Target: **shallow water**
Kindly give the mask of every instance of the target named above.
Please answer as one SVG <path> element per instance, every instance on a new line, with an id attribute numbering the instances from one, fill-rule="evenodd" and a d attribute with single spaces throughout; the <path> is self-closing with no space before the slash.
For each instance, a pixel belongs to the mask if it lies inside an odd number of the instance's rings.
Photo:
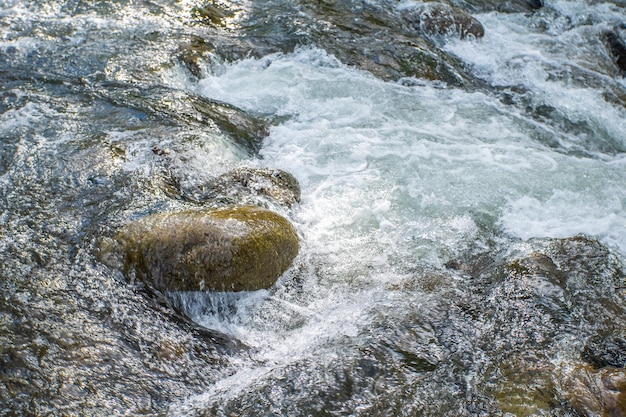
<path id="1" fill-rule="evenodd" d="M 430 415 L 594 415 L 599 410 L 621 416 L 625 409 L 606 405 L 624 393 L 624 384 L 594 391 L 590 386 L 607 377 L 580 358 L 589 337 L 623 336 L 625 313 L 623 262 L 626 254 L 626 124 L 626 85 L 597 36 L 605 29 L 617 30 L 624 17 L 624 7 L 611 3 L 553 1 L 532 14 L 493 12 L 473 15 L 486 27 L 484 39 L 432 38 L 432 42 L 459 58 L 490 88 L 465 90 L 439 82 L 405 78 L 393 83 L 346 65 L 322 49 L 306 45 L 289 52 L 231 61 L 215 55 L 200 61 L 199 80 L 178 57 L 182 44 L 195 42 L 210 30 L 193 19 L 194 2 L 0 2 L 0 96 L 0 226 L 2 313 L 0 403 L 6 415 L 113 413 L 188 415 Z M 161 298 L 99 256 L 102 240 L 126 223 L 148 213 L 190 206 L 172 197 L 167 181 L 191 188 L 237 166 L 280 168 L 293 174 L 302 185 L 302 202 L 290 208 L 271 206 L 292 221 L 301 236 L 302 250 L 291 267 L 270 290 L 232 294 L 173 293 Z M 197 328 L 172 311 L 172 304 L 203 327 Z M 234 25 L 250 4 L 239 1 L 240 13 L 227 20 Z M 615 368 L 615 381 L 626 381 L 623 369 Z M 223 116 L 236 114 L 237 124 L 224 123 Z M 224 25 L 211 37 L 226 35 L 230 26 Z M 589 238 L 554 240 L 583 234 Z"/>

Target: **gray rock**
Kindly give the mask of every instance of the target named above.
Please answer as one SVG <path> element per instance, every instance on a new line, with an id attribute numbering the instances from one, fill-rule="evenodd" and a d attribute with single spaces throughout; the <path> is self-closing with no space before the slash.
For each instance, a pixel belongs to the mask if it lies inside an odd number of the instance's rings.
<path id="1" fill-rule="evenodd" d="M 395 1 L 376 3 L 363 0 L 349 2 L 328 0 L 314 2 L 302 0 L 295 1 L 278 0 L 259 4 L 253 2 L 243 18 L 229 21 L 228 11 L 237 10 L 237 3 L 225 1 L 220 3 L 221 13 L 211 13 L 214 19 L 202 19 L 199 23 L 213 27 L 218 36 L 207 35 L 205 41 L 215 46 L 214 51 L 228 61 L 251 56 L 259 57 L 278 52 L 290 53 L 298 46 L 313 46 L 321 48 L 333 55 L 344 64 L 365 70 L 385 80 L 397 80 L 407 77 L 412 77 L 443 82 L 450 85 L 478 88 L 484 85 L 482 81 L 471 75 L 458 59 L 448 54 L 439 47 L 420 30 L 410 27 L 403 19 Z M 460 34 L 480 33 L 480 24 L 459 9 L 444 6 L 455 12 L 455 20 L 448 29 L 453 27 Z M 229 27 L 228 32 L 220 29 L 225 25 Z"/>
<path id="2" fill-rule="evenodd" d="M 429 35 L 455 35 L 464 38 L 471 36 L 479 38 L 484 36 L 484 28 L 480 22 L 461 9 L 443 3 L 435 2 L 429 2 L 422 4 L 403 14 L 403 18 L 408 25 Z"/>
<path id="3" fill-rule="evenodd" d="M 241 167 L 225 173 L 204 184 L 184 186 L 174 178 L 170 178 L 166 191 L 173 197 L 196 203 L 211 203 L 215 205 L 226 204 L 249 204 L 262 205 L 266 200 L 283 206 L 290 207 L 299 202 L 301 193 L 299 183 L 293 175 L 285 171 L 278 169 Z"/>
<path id="4" fill-rule="evenodd" d="M 496 11 L 508 13 L 528 13 L 543 7 L 543 0 L 473 0 L 450 0 L 450 3 L 465 10 L 472 12 L 485 12 Z"/>

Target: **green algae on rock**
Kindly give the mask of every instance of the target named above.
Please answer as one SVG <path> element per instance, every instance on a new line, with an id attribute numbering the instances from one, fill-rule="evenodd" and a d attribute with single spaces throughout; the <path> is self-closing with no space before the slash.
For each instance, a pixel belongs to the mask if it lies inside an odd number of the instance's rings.
<path id="1" fill-rule="evenodd" d="M 271 211 L 253 206 L 232 206 L 224 208 L 149 215 L 125 227 L 115 238 L 121 243 L 125 254 L 125 272 L 133 272 L 148 285 L 163 291 L 250 291 L 269 288 L 291 264 L 299 249 L 299 239 L 293 226 L 283 217 Z"/>

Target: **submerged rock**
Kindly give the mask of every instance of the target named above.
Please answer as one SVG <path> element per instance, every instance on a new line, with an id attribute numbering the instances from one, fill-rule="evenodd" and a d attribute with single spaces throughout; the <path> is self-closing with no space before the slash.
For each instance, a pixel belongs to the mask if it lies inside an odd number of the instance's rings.
<path id="1" fill-rule="evenodd" d="M 571 371 L 568 376 L 564 379 L 563 384 L 568 397 L 567 398 L 577 415 L 590 416 L 600 416 L 621 417 L 626 416 L 626 372 L 622 369 L 613 369 L 609 368 L 596 371 L 587 367 L 579 366 Z"/>
<path id="2" fill-rule="evenodd" d="M 299 239 L 293 226 L 283 217 L 273 212 L 254 206 L 232 206 L 225 208 L 150 215 L 128 225 L 116 237 L 125 253 L 125 268 L 127 272 L 133 272 L 148 285 L 162 291 L 248 291 L 269 288 L 291 264 L 299 249 Z"/>
<path id="3" fill-rule="evenodd" d="M 429 2 L 421 5 L 410 11 L 403 13 L 403 18 L 407 24 L 417 30 L 420 30 L 430 35 L 450 35 L 454 34 L 464 38 L 470 35 L 479 38 L 484 36 L 484 29 L 481 23 L 461 9 L 446 4 L 435 2 Z"/>
<path id="4" fill-rule="evenodd" d="M 608 335 L 606 336 L 596 336 L 588 339 L 581 354 L 581 358 L 596 368 L 612 367 L 621 368 L 626 368 L 626 339 L 615 335 Z"/>

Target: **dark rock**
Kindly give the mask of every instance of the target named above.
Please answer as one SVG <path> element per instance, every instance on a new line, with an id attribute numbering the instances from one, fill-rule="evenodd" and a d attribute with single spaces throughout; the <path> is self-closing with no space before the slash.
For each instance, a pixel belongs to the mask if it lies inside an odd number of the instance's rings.
<path id="1" fill-rule="evenodd" d="M 441 81 L 449 85 L 468 87 L 484 87 L 484 82 L 471 75 L 460 60 L 446 53 L 431 40 L 423 29 L 417 30 L 405 21 L 395 2 L 383 2 L 376 4 L 363 0 L 346 2 L 334 1 L 275 1 L 261 4 L 253 3 L 240 19 L 229 21 L 228 30 L 218 29 L 219 35 L 208 33 L 206 41 L 215 46 L 214 50 L 225 60 L 235 60 L 251 56 L 259 57 L 273 53 L 291 53 L 297 46 L 313 46 L 323 49 L 343 63 L 367 71 L 385 80 L 397 80 L 407 77 L 414 77 L 429 80 Z M 479 36 L 482 26 L 459 9 L 448 6 L 439 6 L 452 11 L 450 16 L 439 24 L 431 23 L 424 26 L 438 33 L 450 30 L 462 36 L 470 35 Z M 222 8 L 235 10 L 238 5 L 220 2 Z M 219 27 L 209 19 L 208 25 Z"/>
<path id="2" fill-rule="evenodd" d="M 420 30 L 429 35 L 456 35 L 464 38 L 470 35 L 479 38 L 484 36 L 484 29 L 481 23 L 461 9 L 446 4 L 434 2 L 428 2 L 402 14 L 403 18 L 410 26 L 417 30 Z"/>
<path id="3" fill-rule="evenodd" d="M 525 2 L 527 6 L 528 7 L 533 10 L 536 10 L 544 6 L 543 0 L 528 0 Z"/>
<path id="4" fill-rule="evenodd" d="M 300 201 L 301 190 L 297 179 L 291 174 L 285 171 L 277 169 L 266 169 L 238 168 L 217 178 L 216 182 L 212 186 L 217 192 L 234 194 L 235 192 L 237 195 L 248 192 L 258 195 L 263 195 L 269 197 L 278 202 L 287 206 L 290 206 Z"/>
<path id="5" fill-rule="evenodd" d="M 450 3 L 465 10 L 472 12 L 485 12 L 496 11 L 508 13 L 528 13 L 540 9 L 544 5 L 542 0 L 507 0 L 503 1 L 499 0 L 450 0 Z"/>
<path id="6" fill-rule="evenodd" d="M 626 339 L 614 335 L 610 335 L 606 337 L 596 336 L 588 339 L 581 353 L 581 358 L 597 369 L 607 367 L 626 368 Z"/>
<path id="7" fill-rule="evenodd" d="M 205 1 L 192 9 L 192 15 L 197 19 L 205 23 L 223 27 L 225 19 L 233 16 L 234 12 L 213 2 Z"/>
<path id="8" fill-rule="evenodd" d="M 302 1 L 301 10 L 312 22 L 307 26 L 312 44 L 327 51 L 344 63 L 370 72 L 376 76 L 386 80 L 397 80 L 404 77 L 414 77 L 429 80 L 442 81 L 448 84 L 458 86 L 466 86 L 476 82 L 465 70 L 462 63 L 455 58 L 445 53 L 430 40 L 424 37 L 422 31 L 409 26 L 400 13 L 392 6 L 387 4 L 377 5 L 364 1 L 355 2 L 327 2 L 322 4 Z"/>
<path id="9" fill-rule="evenodd" d="M 535 277 L 539 276 L 545 278 L 550 282 L 557 285 L 562 285 L 564 282 L 564 278 L 551 258 L 542 253 L 534 252 L 527 257 L 522 259 L 512 261 L 505 266 L 505 272 L 520 276 L 531 277 Z"/>
<path id="10" fill-rule="evenodd" d="M 605 292 L 611 292 L 622 279 L 621 264 L 611 253 L 608 248 L 595 239 L 582 235 L 568 238 L 554 239 L 548 244 L 548 254 L 561 271 L 568 275 L 568 285 L 572 286 L 593 285 L 595 290 L 605 289 Z"/>
<path id="11" fill-rule="evenodd" d="M 616 65 L 619 69 L 622 75 L 622 76 L 626 76 L 626 45 L 615 32 L 610 31 L 606 31 L 601 34 L 601 38 L 605 45 L 608 51 L 613 58 Z"/>
<path id="12" fill-rule="evenodd" d="M 293 226 L 284 218 L 273 212 L 254 206 L 233 206 L 225 208 L 149 215 L 125 227 L 116 237 L 125 255 L 125 269 L 127 273 L 134 273 L 149 286 L 158 290 L 183 291 L 251 291 L 270 287 L 290 265 L 299 250 L 299 239 Z"/>

